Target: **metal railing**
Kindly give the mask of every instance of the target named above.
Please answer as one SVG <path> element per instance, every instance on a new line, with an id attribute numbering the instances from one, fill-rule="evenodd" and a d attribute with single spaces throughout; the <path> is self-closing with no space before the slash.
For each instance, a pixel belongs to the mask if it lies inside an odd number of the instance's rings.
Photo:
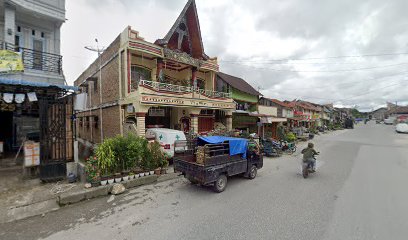
<path id="1" fill-rule="evenodd" d="M 171 84 L 145 80 L 140 80 L 139 86 L 143 86 L 148 87 L 158 91 L 165 91 L 177 93 L 190 93 L 195 92 L 208 97 L 212 98 L 216 97 L 217 98 L 231 98 L 231 93 L 223 92 L 219 92 L 215 91 L 196 88 L 185 86 Z"/>
<path id="2" fill-rule="evenodd" d="M 57 54 L 48 53 L 31 49 L 16 46 L 12 44 L 4 42 L 0 42 L 0 49 L 4 50 L 8 50 L 21 53 L 23 64 L 25 69 L 30 69 L 43 71 L 56 73 L 60 75 L 62 74 L 62 56 Z"/>

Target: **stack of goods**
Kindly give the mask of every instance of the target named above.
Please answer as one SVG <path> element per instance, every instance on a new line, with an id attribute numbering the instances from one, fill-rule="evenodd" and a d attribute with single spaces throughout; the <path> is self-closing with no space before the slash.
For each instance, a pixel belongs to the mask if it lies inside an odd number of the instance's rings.
<path id="1" fill-rule="evenodd" d="M 199 164 L 203 165 L 206 157 L 207 157 L 205 153 L 205 151 L 206 147 L 204 146 L 199 146 L 198 148 L 197 146 L 196 157 L 196 162 Z"/>

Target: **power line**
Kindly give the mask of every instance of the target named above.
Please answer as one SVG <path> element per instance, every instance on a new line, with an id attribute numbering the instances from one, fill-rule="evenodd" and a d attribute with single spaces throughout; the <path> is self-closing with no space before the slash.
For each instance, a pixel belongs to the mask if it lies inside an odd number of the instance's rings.
<path id="1" fill-rule="evenodd" d="M 370 70 L 375 69 L 392 67 L 404 65 L 407 65 L 408 63 L 404 63 L 388 65 L 372 67 L 360 68 L 347 69 L 335 70 L 314 70 L 316 71 L 310 70 L 312 71 L 304 70 L 306 71 L 301 70 L 297 70 L 281 69 L 266 68 L 262 67 L 257 67 L 243 64 L 237 63 L 236 64 L 247 67 L 262 70 L 267 70 L 285 72 L 300 72 L 317 73 L 321 72 L 326 73 L 346 72 L 355 71 L 366 70 Z"/>
<path id="2" fill-rule="evenodd" d="M 390 56 L 404 55 L 408 55 L 408 52 L 405 52 L 401 53 L 387 53 L 373 54 L 353 55 L 343 55 L 337 56 L 321 57 L 301 58 L 296 58 L 276 59 L 268 59 L 267 61 L 275 62 L 290 61 L 312 60 L 325 59 L 331 59 L 350 58 L 358 58 L 371 57 Z M 243 61 L 248 62 L 248 60 L 221 60 L 218 62 L 236 62 Z"/>
<path id="3" fill-rule="evenodd" d="M 322 88 L 329 87 L 331 86 L 329 85 L 327 85 L 325 86 L 305 88 L 284 88 L 288 90 L 273 89 L 277 91 L 284 91 L 282 92 L 289 91 L 304 90 L 317 89 L 322 90 Z M 363 82 L 372 81 L 380 80 L 386 78 L 398 76 L 405 75 L 408 71 L 403 71 L 405 72 L 401 72 L 394 74 L 385 76 L 377 78 L 362 80 L 359 82 L 365 81 Z M 341 87 L 343 88 L 348 86 L 352 86 L 358 83 L 352 83 L 348 82 L 350 83 L 345 83 L 337 85 L 336 87 Z M 396 79 L 394 80 L 398 80 L 400 79 Z M 391 81 L 393 81 L 392 79 Z"/>

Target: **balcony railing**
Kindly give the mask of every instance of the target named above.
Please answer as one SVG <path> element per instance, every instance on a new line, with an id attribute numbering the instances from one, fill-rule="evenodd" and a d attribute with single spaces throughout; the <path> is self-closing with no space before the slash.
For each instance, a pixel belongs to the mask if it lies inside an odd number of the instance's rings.
<path id="1" fill-rule="evenodd" d="M 154 90 L 159 91 L 164 91 L 178 93 L 191 93 L 195 92 L 208 97 L 213 98 L 231 98 L 231 93 L 223 92 L 219 92 L 215 91 L 196 88 L 196 89 L 192 87 L 171 84 L 152 81 L 142 80 L 141 79 L 139 85 L 154 89 Z"/>
<path id="2" fill-rule="evenodd" d="M 60 55 L 48 53 L 31 49 L 24 48 L 16 46 L 10 43 L 0 42 L 0 49 L 4 50 L 8 50 L 18 52 L 21 54 L 23 63 L 25 69 L 30 69 L 56 73 L 60 75 L 62 74 L 62 56 Z"/>

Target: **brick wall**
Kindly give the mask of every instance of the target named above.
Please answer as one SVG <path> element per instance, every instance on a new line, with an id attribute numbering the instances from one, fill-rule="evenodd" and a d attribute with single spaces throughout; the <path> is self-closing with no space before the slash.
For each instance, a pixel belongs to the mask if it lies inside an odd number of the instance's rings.
<path id="1" fill-rule="evenodd" d="M 118 36 L 110 45 L 100 56 L 102 68 L 102 91 L 103 103 L 114 101 L 119 99 L 119 70 L 118 53 L 120 46 L 120 36 Z M 100 104 L 99 93 L 100 95 L 99 62 L 99 58 L 97 58 L 74 82 L 75 87 L 79 85 L 89 77 L 97 78 L 97 81 L 90 81 L 88 89 L 88 98 L 91 98 L 92 104 L 91 106 L 97 106 Z M 111 58 L 116 55 L 114 59 Z"/>
<path id="2" fill-rule="evenodd" d="M 100 132 L 101 126 L 100 115 L 100 111 L 101 110 L 97 109 L 90 112 L 88 111 L 77 114 L 77 137 L 92 143 L 100 143 Z M 120 123 L 121 125 L 120 116 L 120 106 L 114 106 L 110 107 L 103 108 L 103 120 L 102 125 L 104 138 L 108 138 L 113 137 L 120 134 Z M 88 125 L 87 121 L 87 116 L 90 120 Z M 98 122 L 95 121 L 95 117 L 98 117 Z M 80 123 L 82 119 L 82 127 Z"/>

